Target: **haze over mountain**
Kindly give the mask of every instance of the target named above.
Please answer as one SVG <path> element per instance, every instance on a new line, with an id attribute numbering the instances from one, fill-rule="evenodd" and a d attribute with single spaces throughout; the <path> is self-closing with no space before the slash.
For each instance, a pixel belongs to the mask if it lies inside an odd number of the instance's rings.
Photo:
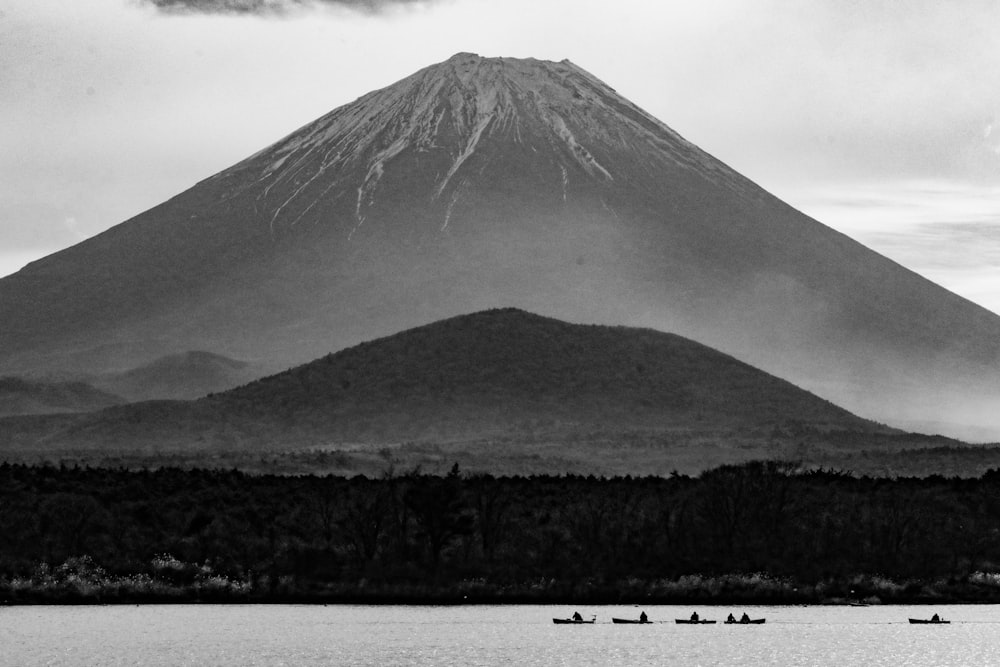
<path id="1" fill-rule="evenodd" d="M 223 391 L 245 383 L 262 375 L 263 370 L 248 363 L 204 351 L 190 351 L 165 356 L 138 367 L 118 372 L 103 373 L 90 379 L 95 386 L 135 401 L 158 399 L 185 399 L 199 397 L 209 393 Z"/>
<path id="2" fill-rule="evenodd" d="M 899 422 L 914 418 L 1000 427 L 1000 317 L 968 302 L 799 213 L 693 145 L 573 63 L 457 55 L 332 112 L 161 205 L 80 244 L 39 261 L 0 282 L 0 372 L 95 371 L 146 363 L 163 355 L 202 349 L 279 370 L 354 343 L 452 315 L 497 306 L 515 306 L 572 321 L 645 326 L 694 338 L 795 383 L 866 417 Z"/>
<path id="3" fill-rule="evenodd" d="M 89 384 L 81 382 L 58 382 L 31 380 L 9 376 L 0 378 L 0 417 L 16 415 L 87 412 L 126 402 L 121 396 L 99 390 Z"/>
<path id="4" fill-rule="evenodd" d="M 0 416 L 74 412 L 84 412 L 122 403 L 160 399 L 190 399 L 236 387 L 266 374 L 264 368 L 209 352 L 190 351 L 185 353 L 171 354 L 134 368 L 96 373 L 28 373 L 29 377 L 0 376 Z"/>

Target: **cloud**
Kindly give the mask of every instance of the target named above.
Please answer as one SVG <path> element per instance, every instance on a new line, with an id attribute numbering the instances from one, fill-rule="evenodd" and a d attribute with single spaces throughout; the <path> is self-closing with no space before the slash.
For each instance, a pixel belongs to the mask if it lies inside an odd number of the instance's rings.
<path id="1" fill-rule="evenodd" d="M 825 186 L 788 192 L 786 200 L 820 221 L 847 234 L 872 249 L 894 260 L 942 286 L 1000 314 L 1000 187 L 938 181 L 905 181 Z"/>
<path id="2" fill-rule="evenodd" d="M 174 14 L 220 14 L 243 15 L 279 15 L 298 10 L 326 5 L 343 7 L 370 12 L 375 12 L 392 6 L 416 4 L 427 0 L 139 0 L 141 4 L 150 5 L 162 12 Z"/>
<path id="3" fill-rule="evenodd" d="M 700 41 L 684 43 L 688 52 L 658 61 L 660 88 L 672 87 L 671 96 L 643 104 L 688 138 L 766 186 L 768 178 L 833 177 L 844 175 L 966 178 L 995 183 L 1000 173 L 996 141 L 984 142 L 983 129 L 1000 107 L 1000 90 L 989 74 L 1000 68 L 1000 43 L 991 29 L 1000 21 L 1000 3 L 970 0 L 957 12 L 951 5 L 930 0 L 763 0 L 753 3 L 731 1 L 729 12 L 708 28 L 690 32 Z M 697 107 L 677 101 L 685 97 L 701 101 Z"/>

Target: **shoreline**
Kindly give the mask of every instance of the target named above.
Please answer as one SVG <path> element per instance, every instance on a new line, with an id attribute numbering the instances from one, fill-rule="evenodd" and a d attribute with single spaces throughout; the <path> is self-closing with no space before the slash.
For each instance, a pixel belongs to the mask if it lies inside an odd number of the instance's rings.
<path id="1" fill-rule="evenodd" d="M 846 607 L 968 605 L 1000 604 L 1000 591 L 980 589 L 972 595 L 968 584 L 960 586 L 962 591 L 940 589 L 941 582 L 926 584 L 920 593 L 887 597 L 869 596 L 862 600 L 839 597 L 817 597 L 806 592 L 795 595 L 764 595 L 747 592 L 709 595 L 703 591 L 668 595 L 630 595 L 608 589 L 567 595 L 520 592 L 483 592 L 474 593 L 455 591 L 424 592 L 381 591 L 249 592 L 241 594 L 209 593 L 193 589 L 163 587 L 157 592 L 124 591 L 116 587 L 88 587 L 85 591 L 19 586 L 13 591 L 9 582 L 0 582 L 0 606 L 115 606 L 138 605 L 231 605 L 384 606 L 503 606 L 534 605 L 549 606 L 586 605 L 609 606 L 839 606 Z"/>

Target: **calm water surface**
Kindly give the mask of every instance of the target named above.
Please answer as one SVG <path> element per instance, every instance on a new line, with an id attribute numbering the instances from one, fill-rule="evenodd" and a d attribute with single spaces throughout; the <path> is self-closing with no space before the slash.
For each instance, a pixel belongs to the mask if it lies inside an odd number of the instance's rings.
<path id="1" fill-rule="evenodd" d="M 0 607 L 0 665 L 573 665 L 807 665 L 828 666 L 873 665 L 1000 665 L 1000 606 L 880 607 L 733 607 L 733 613 L 768 618 L 763 626 L 676 626 L 672 619 L 688 616 L 694 607 L 645 606 L 653 625 L 612 625 L 611 616 L 638 617 L 639 607 L 578 607 L 585 616 L 597 614 L 596 625 L 555 626 L 551 617 L 570 615 L 575 608 L 554 606 L 433 607 L 385 606 L 183 606 L 31 607 Z M 910 626 L 907 617 L 929 617 L 934 611 L 954 622 L 947 626 Z M 705 607 L 698 610 L 704 618 L 723 619 L 730 609 Z"/>

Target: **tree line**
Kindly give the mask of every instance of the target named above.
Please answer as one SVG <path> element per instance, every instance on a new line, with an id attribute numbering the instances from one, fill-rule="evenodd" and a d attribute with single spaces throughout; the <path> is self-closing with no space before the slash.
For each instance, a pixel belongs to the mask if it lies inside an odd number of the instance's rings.
<path id="1" fill-rule="evenodd" d="M 46 601 L 211 599 L 351 601 L 621 601 L 756 600 L 762 602 L 966 600 L 1000 600 L 1000 505 L 1000 472 L 993 470 L 976 479 L 859 477 L 833 470 L 803 470 L 789 462 L 761 461 L 715 468 L 696 477 L 491 476 L 462 474 L 456 465 L 446 476 L 387 472 L 379 477 L 249 475 L 236 470 L 130 470 L 0 464 L 0 601 Z"/>

